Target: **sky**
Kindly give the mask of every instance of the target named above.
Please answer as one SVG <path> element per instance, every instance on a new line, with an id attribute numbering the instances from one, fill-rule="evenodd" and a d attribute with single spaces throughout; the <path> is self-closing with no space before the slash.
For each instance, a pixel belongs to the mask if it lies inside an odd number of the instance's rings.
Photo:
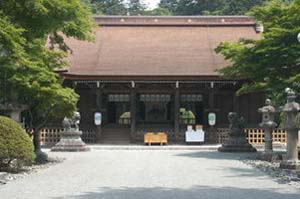
<path id="1" fill-rule="evenodd" d="M 148 7 L 148 9 L 152 9 L 157 7 L 157 6 L 160 1 L 161 0 L 142 0 L 142 2 L 146 4 Z"/>

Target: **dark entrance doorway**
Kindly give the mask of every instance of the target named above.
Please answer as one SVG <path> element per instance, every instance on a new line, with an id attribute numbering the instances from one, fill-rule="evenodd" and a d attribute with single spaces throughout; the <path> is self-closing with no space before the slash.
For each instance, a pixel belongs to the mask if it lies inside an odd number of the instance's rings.
<path id="1" fill-rule="evenodd" d="M 165 124 L 172 123 L 171 112 L 171 95 L 165 94 L 141 94 L 139 97 L 138 115 L 138 119 L 140 124 Z"/>
<path id="2" fill-rule="evenodd" d="M 107 118 L 108 124 L 125 125 L 129 125 L 130 123 L 130 108 L 129 95 L 127 94 L 110 94 L 108 95 L 107 110 Z"/>
<path id="3" fill-rule="evenodd" d="M 108 119 L 108 123 L 111 124 L 115 124 L 116 122 L 116 106 L 115 102 L 108 102 L 107 110 L 108 114 L 108 118 L 106 119 Z"/>
<path id="4" fill-rule="evenodd" d="M 180 124 L 183 125 L 195 125 L 202 124 L 203 126 L 204 114 L 203 98 L 201 94 L 182 94 L 180 97 Z"/>

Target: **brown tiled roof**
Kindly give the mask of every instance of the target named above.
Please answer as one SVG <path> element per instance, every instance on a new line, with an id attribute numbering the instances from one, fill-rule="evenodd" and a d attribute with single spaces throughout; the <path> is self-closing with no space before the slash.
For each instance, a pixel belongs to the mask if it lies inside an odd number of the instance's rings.
<path id="1" fill-rule="evenodd" d="M 241 38 L 258 38 L 259 34 L 255 32 L 255 22 L 253 18 L 245 17 L 97 17 L 96 21 L 101 25 L 95 29 L 96 37 L 96 43 L 91 43 L 69 39 L 66 40 L 67 44 L 72 48 L 73 52 L 69 57 L 71 64 L 70 69 L 65 74 L 66 78 L 88 76 L 95 78 L 97 77 L 112 76 L 218 76 L 216 70 L 230 64 L 213 51 L 221 41 L 236 41 Z"/>

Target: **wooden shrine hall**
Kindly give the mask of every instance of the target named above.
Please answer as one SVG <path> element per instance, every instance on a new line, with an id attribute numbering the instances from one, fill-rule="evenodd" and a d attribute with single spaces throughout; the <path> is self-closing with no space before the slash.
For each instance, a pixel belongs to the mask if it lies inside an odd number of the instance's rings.
<path id="1" fill-rule="evenodd" d="M 104 16 L 95 18 L 98 25 L 95 29 L 96 41 L 92 43 L 69 39 L 65 40 L 74 53 L 69 55 L 71 67 L 59 73 L 64 77 L 66 86 L 74 87 L 80 98 L 78 106 L 82 118 L 80 128 L 93 128 L 97 131 L 99 141 L 107 139 L 127 139 L 133 141 L 141 141 L 146 132 L 167 132 L 169 140 L 180 141 L 184 139 L 184 133 L 188 125 L 203 125 L 205 129 L 209 128 L 208 121 L 208 112 L 216 113 L 216 122 L 215 127 L 228 127 L 227 113 L 231 111 L 238 111 L 244 118 L 249 128 L 257 125 L 260 119 L 256 109 L 264 104 L 264 95 L 260 93 L 249 94 L 238 97 L 234 94 L 244 80 L 223 79 L 216 70 L 231 64 L 221 56 L 215 53 L 214 49 L 223 41 L 236 41 L 242 38 L 259 38 L 260 29 L 253 18 L 240 16 L 164 17 L 153 16 L 149 17 L 141 16 Z M 102 116 L 101 127 L 96 128 L 94 121 L 94 112 L 100 112 Z"/>

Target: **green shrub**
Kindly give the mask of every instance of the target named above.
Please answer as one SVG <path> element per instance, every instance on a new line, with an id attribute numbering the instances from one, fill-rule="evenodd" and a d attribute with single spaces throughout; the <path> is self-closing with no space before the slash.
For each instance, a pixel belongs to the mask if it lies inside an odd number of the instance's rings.
<path id="1" fill-rule="evenodd" d="M 0 116 L 0 170 L 6 170 L 12 168 L 19 169 L 22 165 L 27 164 L 31 164 L 35 158 L 33 145 L 32 141 L 25 131 L 21 128 L 19 124 L 12 120 L 6 117 Z"/>

